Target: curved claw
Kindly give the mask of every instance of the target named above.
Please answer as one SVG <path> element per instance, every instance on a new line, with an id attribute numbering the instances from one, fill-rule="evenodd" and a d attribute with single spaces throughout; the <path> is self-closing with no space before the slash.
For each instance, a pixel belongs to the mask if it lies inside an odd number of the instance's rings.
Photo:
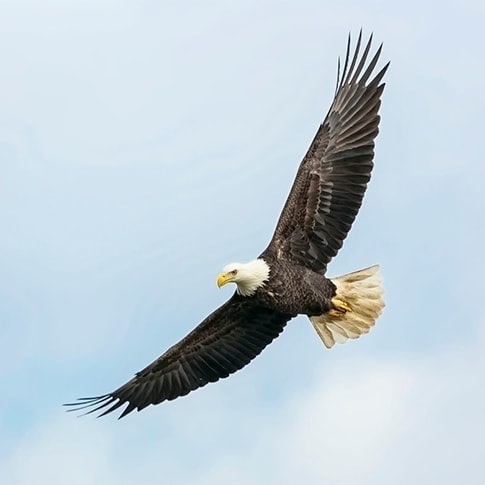
<path id="1" fill-rule="evenodd" d="M 334 308 L 330 309 L 329 313 L 334 316 L 342 316 L 347 312 L 351 312 L 352 308 L 344 301 L 337 298 L 333 298 L 331 301 L 333 305 Z"/>

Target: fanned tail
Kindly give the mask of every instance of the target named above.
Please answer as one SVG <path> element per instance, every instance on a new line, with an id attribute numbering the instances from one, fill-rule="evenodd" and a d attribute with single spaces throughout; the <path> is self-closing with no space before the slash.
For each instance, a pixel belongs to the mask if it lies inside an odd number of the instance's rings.
<path id="1" fill-rule="evenodd" d="M 349 339 L 357 339 L 362 335 L 369 332 L 384 308 L 382 281 L 377 264 L 368 268 L 331 279 L 336 287 L 336 295 L 332 300 L 333 308 L 328 312 L 318 316 L 309 317 L 315 329 L 327 348 L 332 348 L 335 343 L 344 343 Z"/>

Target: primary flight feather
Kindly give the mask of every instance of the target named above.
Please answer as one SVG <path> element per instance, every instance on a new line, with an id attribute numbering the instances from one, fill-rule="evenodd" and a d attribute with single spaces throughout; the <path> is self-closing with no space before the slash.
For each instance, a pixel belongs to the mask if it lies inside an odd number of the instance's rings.
<path id="1" fill-rule="evenodd" d="M 378 133 L 379 111 L 384 85 L 381 81 L 389 65 L 387 64 L 374 76 L 382 45 L 369 60 L 372 35 L 362 51 L 360 33 L 352 56 L 349 37 L 343 69 L 338 75 L 335 95 L 329 110 L 300 166 L 270 243 L 258 258 L 248 263 L 234 263 L 225 267 L 217 280 L 218 287 L 235 282 L 237 291 L 226 303 L 212 313 L 190 333 L 126 383 L 114 391 L 98 397 L 82 398 L 69 406 L 79 409 L 90 408 L 89 412 L 102 410 L 101 417 L 126 404 L 120 418 L 135 410 L 185 395 L 196 389 L 233 373 L 245 366 L 282 332 L 288 321 L 300 314 L 307 315 L 326 347 L 357 338 L 370 330 L 384 307 L 380 277 L 376 266 L 328 280 L 324 275 L 329 261 L 337 254 L 359 210 L 373 167 L 374 141 Z"/>

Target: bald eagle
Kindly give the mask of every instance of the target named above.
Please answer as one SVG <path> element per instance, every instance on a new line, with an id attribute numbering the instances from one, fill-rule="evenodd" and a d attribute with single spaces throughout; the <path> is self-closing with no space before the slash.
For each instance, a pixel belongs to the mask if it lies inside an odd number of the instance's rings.
<path id="1" fill-rule="evenodd" d="M 326 348 L 359 337 L 373 327 L 384 306 L 380 276 L 377 265 L 333 279 L 324 277 L 327 265 L 340 249 L 361 205 L 373 166 L 374 140 L 378 134 L 379 112 L 384 85 L 381 81 L 388 67 L 389 62 L 372 78 L 382 48 L 382 44 L 368 62 L 372 39 L 371 35 L 361 54 L 361 32 L 352 55 L 349 35 L 343 69 L 338 65 L 337 84 L 333 102 L 299 167 L 297 174 L 269 245 L 256 259 L 247 263 L 233 263 L 226 266 L 217 279 L 218 287 L 234 282 L 237 290 L 228 301 L 212 313 L 189 334 L 119 388 L 105 395 L 78 399 L 70 410 L 89 408 L 89 413 L 101 410 L 100 417 L 126 404 L 120 418 L 135 410 L 140 411 L 149 405 L 175 399 L 207 384 L 226 377 L 244 367 L 281 333 L 288 322 L 298 315 L 307 315 Z"/>

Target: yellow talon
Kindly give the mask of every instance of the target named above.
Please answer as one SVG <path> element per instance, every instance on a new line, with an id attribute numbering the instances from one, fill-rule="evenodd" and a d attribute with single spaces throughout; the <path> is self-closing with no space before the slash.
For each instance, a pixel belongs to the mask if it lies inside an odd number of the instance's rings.
<path id="1" fill-rule="evenodd" d="M 329 313 L 334 316 L 341 316 L 347 312 L 351 312 L 352 310 L 350 306 L 344 301 L 341 300 L 337 298 L 333 298 L 331 301 L 334 307 L 334 308 L 330 309 Z"/>

